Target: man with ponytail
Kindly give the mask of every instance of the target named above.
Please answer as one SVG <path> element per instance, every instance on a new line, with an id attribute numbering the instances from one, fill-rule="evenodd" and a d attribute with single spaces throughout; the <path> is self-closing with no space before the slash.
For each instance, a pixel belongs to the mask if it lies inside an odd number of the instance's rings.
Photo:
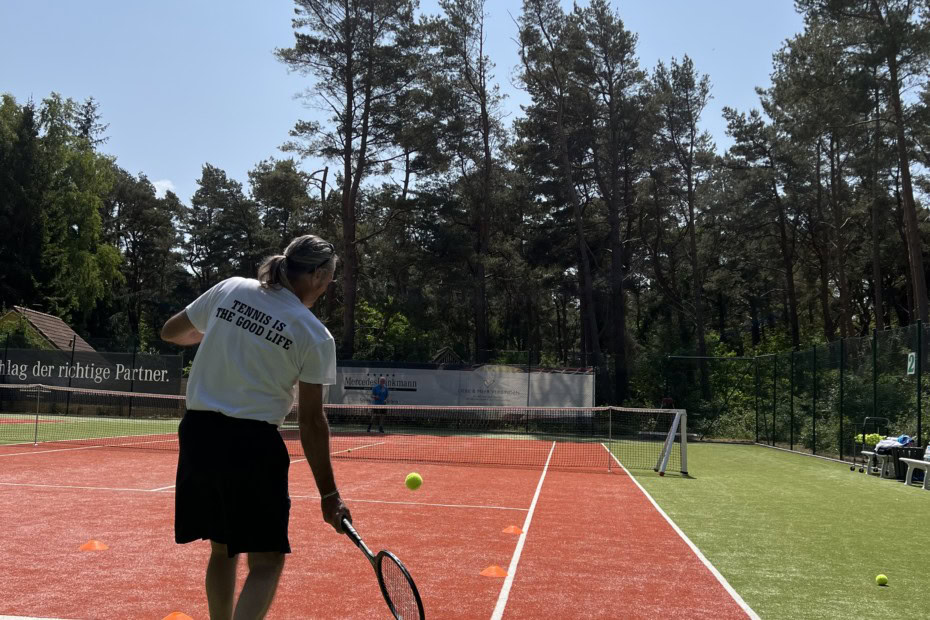
<path id="1" fill-rule="evenodd" d="M 336 356 L 333 336 L 310 310 L 332 281 L 337 259 L 333 245 L 313 234 L 295 238 L 280 255 L 269 257 L 260 266 L 257 279 L 233 277 L 218 283 L 165 323 L 160 337 L 179 346 L 199 343 L 187 386 L 187 411 L 179 427 L 179 453 L 175 501 L 175 540 L 180 544 L 202 539 L 211 541 L 211 553 L 206 572 L 206 590 L 211 620 L 264 618 L 271 605 L 290 545 L 287 532 L 289 516 L 288 472 L 290 458 L 278 428 L 292 407 L 297 386 L 300 439 L 320 495 L 322 518 L 341 534 L 343 517 L 352 518 L 336 487 L 330 456 L 328 423 L 323 410 L 323 386 L 336 383 Z M 238 599 L 234 599 L 238 554 L 247 553 L 249 573 Z"/>

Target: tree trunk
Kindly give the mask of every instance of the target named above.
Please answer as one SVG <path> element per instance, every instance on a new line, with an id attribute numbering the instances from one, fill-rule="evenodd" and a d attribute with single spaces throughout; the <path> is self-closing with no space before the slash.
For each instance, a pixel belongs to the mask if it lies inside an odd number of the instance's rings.
<path id="1" fill-rule="evenodd" d="M 925 274 L 917 215 L 915 206 L 905 131 L 898 76 L 898 63 L 896 50 L 892 50 L 888 56 L 888 61 L 890 84 L 890 96 L 895 121 L 896 139 L 903 193 L 903 211 L 906 227 L 907 243 L 913 293 L 918 317 L 926 324 L 928 320 L 928 304 Z"/>
<path id="2" fill-rule="evenodd" d="M 692 278 L 692 294 L 694 309 L 695 323 L 698 341 L 698 349 L 697 354 L 702 358 L 707 356 L 705 325 L 705 320 L 702 301 L 702 286 L 696 235 L 695 190 L 690 168 L 687 172 L 688 194 L 688 228 Z M 710 386 L 707 362 L 703 358 L 700 363 L 700 369 L 702 394 L 706 401 L 710 399 Z"/>
<path id="3" fill-rule="evenodd" d="M 880 247 L 880 212 L 878 178 L 880 136 L 879 119 L 880 108 L 878 92 L 875 90 L 875 130 L 873 150 L 872 189 L 872 203 L 870 211 L 871 227 L 871 244 L 874 302 L 875 328 L 880 331 L 884 330 L 884 311 L 883 288 Z"/>
<path id="4" fill-rule="evenodd" d="M 773 183 L 772 189 L 778 214 L 779 240 L 785 274 L 786 287 L 788 302 L 788 320 L 791 330 L 793 347 L 796 351 L 800 346 L 800 336 L 797 297 L 794 276 L 794 247 L 789 238 L 787 228 L 787 217 L 784 206 Z"/>
<path id="5" fill-rule="evenodd" d="M 823 326 L 826 343 L 835 340 L 835 327 L 830 306 L 831 297 L 829 284 L 830 262 L 830 236 L 826 231 L 826 221 L 823 210 L 822 160 L 820 138 L 818 138 L 816 149 L 816 211 L 815 222 L 812 228 L 812 240 L 818 260 L 820 287 L 819 294 L 823 317 Z"/>
<path id="6" fill-rule="evenodd" d="M 489 329 L 485 261 L 490 247 L 490 226 L 489 219 L 492 169 L 491 136 L 491 128 L 483 48 L 484 21 L 482 16 L 478 40 L 479 44 L 478 56 L 479 68 L 475 95 L 479 98 L 483 157 L 481 169 L 479 199 L 476 211 L 476 264 L 474 290 L 475 339 L 476 352 L 486 351 L 489 347 Z"/>
<path id="7" fill-rule="evenodd" d="M 357 291 L 357 269 L 356 222 L 352 188 L 353 182 L 352 157 L 352 147 L 354 135 L 354 65 L 351 55 L 346 62 L 345 75 L 346 94 L 345 111 L 343 118 L 343 130 L 344 148 L 342 157 L 343 161 L 342 205 L 343 242 L 344 246 L 342 266 L 343 298 L 343 330 L 340 356 L 344 359 L 352 359 L 354 355 L 355 321 L 355 310 Z"/>
<path id="8" fill-rule="evenodd" d="M 593 282 L 584 231 L 583 215 L 579 198 L 575 189 L 564 121 L 564 100 L 560 99 L 557 104 L 557 125 L 561 165 L 565 190 L 572 204 L 577 240 L 581 272 L 583 319 L 585 327 L 584 332 L 597 376 L 597 383 L 607 385 L 605 369 L 602 364 L 596 313 L 593 296 Z"/>
<path id="9" fill-rule="evenodd" d="M 844 339 L 852 335 L 851 315 L 849 300 L 849 285 L 846 274 L 846 257 L 845 236 L 843 232 L 845 225 L 842 204 L 839 195 L 839 182 L 840 176 L 837 164 L 837 158 L 835 137 L 831 134 L 829 155 L 830 159 L 830 197 L 833 214 L 834 234 L 835 243 L 833 248 L 836 254 L 836 259 L 838 286 L 840 297 L 840 336 Z"/>

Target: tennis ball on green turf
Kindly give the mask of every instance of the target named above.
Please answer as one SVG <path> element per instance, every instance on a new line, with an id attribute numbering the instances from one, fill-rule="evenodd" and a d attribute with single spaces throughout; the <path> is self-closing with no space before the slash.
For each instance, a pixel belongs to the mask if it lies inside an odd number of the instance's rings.
<path id="1" fill-rule="evenodd" d="M 888 580 L 887 576 L 883 574 L 880 574 L 876 576 L 875 580 L 877 585 L 882 586 L 883 586 L 887 585 L 888 581 Z"/>
<path id="2" fill-rule="evenodd" d="M 419 488 L 423 481 L 420 473 L 413 472 L 408 474 L 405 480 L 405 484 L 407 488 L 411 490 L 415 490 Z"/>

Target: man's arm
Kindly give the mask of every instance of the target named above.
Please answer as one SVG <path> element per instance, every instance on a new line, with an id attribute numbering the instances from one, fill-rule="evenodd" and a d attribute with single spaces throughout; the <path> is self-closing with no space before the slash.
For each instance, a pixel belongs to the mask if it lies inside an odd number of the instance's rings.
<path id="1" fill-rule="evenodd" d="M 321 496 L 321 506 L 324 520 L 335 528 L 337 532 L 343 533 L 341 521 L 343 516 L 347 516 L 351 522 L 350 513 L 340 498 L 334 477 L 330 455 L 330 429 L 323 409 L 322 398 L 322 385 L 299 382 L 298 418 L 301 444 Z"/>
<path id="2" fill-rule="evenodd" d="M 193 326 L 185 311 L 184 310 L 171 317 L 164 325 L 159 336 L 164 340 L 179 345 L 192 345 L 201 342 L 204 335 Z"/>

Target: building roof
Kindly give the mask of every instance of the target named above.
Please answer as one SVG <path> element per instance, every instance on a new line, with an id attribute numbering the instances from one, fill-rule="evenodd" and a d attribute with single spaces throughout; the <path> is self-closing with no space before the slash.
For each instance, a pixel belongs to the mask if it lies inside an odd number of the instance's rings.
<path id="1" fill-rule="evenodd" d="M 58 317 L 20 306 L 14 306 L 14 310 L 25 317 L 29 324 L 34 328 L 54 346 L 58 349 L 64 351 L 70 351 L 72 347 L 72 339 L 74 339 L 74 351 L 96 352 L 94 348 L 78 335 L 74 330 Z"/>
<path id="2" fill-rule="evenodd" d="M 455 353 L 450 346 L 443 347 L 436 353 L 431 361 L 435 364 L 463 364 L 462 359 Z"/>

